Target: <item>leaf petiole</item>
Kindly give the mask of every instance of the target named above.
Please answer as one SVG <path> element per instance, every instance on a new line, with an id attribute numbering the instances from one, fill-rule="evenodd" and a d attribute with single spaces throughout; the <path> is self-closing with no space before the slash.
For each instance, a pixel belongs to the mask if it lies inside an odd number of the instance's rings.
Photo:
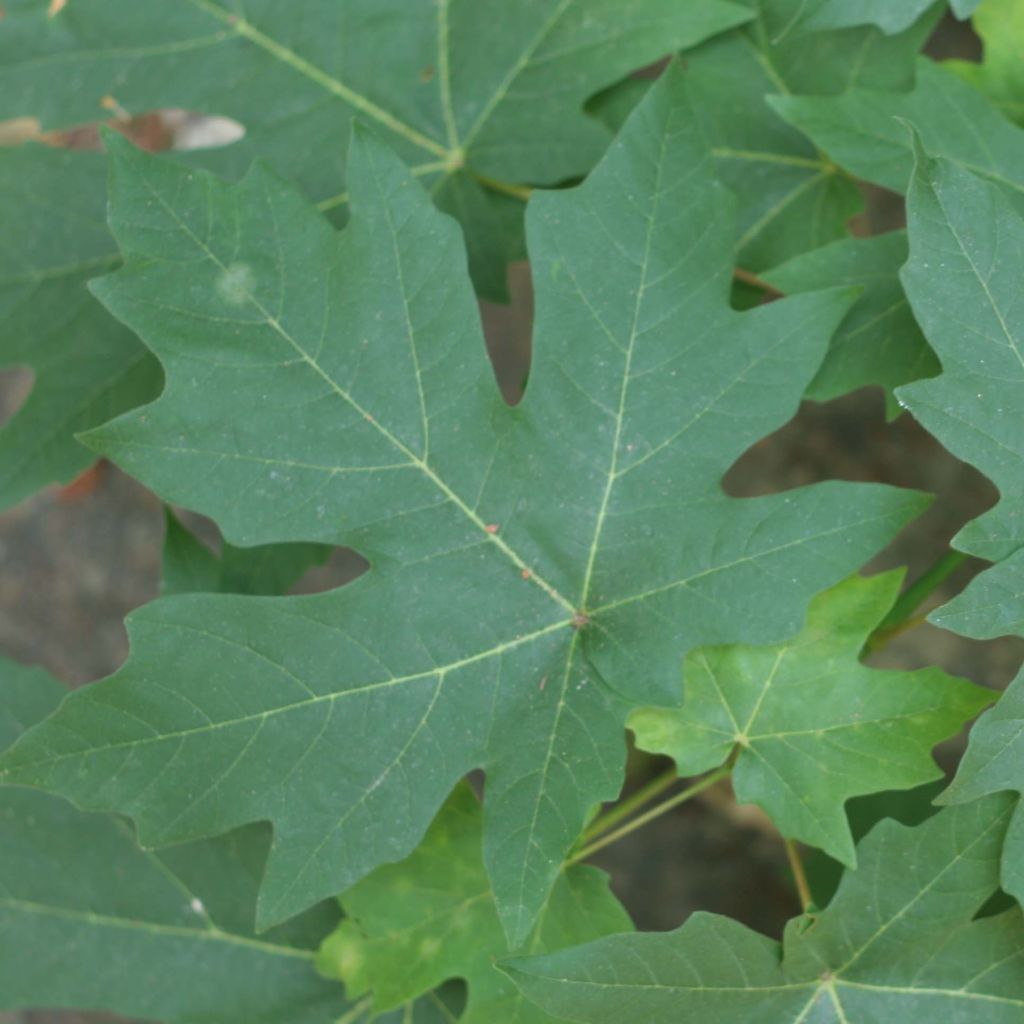
<path id="1" fill-rule="evenodd" d="M 709 788 L 720 780 L 729 776 L 732 769 L 732 757 L 726 764 L 701 778 L 676 794 L 618 828 L 605 833 L 570 856 L 566 862 L 566 866 L 570 866 L 586 859 L 594 853 L 615 842 L 659 817 Z"/>
<path id="2" fill-rule="evenodd" d="M 970 557 L 962 552 L 950 549 L 942 556 L 900 595 L 889 612 L 868 639 L 864 649 L 865 653 L 870 653 L 884 648 L 893 638 L 906 630 L 922 623 L 924 618 L 915 614 L 926 599 L 946 581 Z"/>

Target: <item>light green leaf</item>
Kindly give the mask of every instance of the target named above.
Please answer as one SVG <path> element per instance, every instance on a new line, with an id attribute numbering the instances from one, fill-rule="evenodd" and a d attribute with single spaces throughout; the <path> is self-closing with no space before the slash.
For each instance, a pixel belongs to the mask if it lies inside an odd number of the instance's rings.
<path id="1" fill-rule="evenodd" d="M 401 864 L 381 867 L 340 897 L 346 918 L 322 946 L 317 964 L 325 975 L 343 980 L 351 999 L 372 992 L 376 1010 L 387 1010 L 432 989 L 449 978 L 466 979 L 470 992 L 461 1024 L 490 1024 L 497 1021 L 524 1024 L 552 1024 L 552 1018 L 527 1002 L 508 978 L 497 970 L 494 963 L 509 953 L 483 862 L 481 839 L 484 813 L 469 785 L 461 783 L 443 807 L 417 850 Z M 573 867 L 559 876 L 544 914 L 527 946 L 530 952 L 545 952 L 631 929 L 629 918 L 611 893 L 603 873 L 591 867 Z"/>
<path id="2" fill-rule="evenodd" d="M 33 115 L 50 129 L 106 118 L 111 98 L 132 114 L 172 106 L 232 118 L 246 127 L 245 137 L 236 144 L 196 156 L 203 165 L 236 177 L 259 155 L 302 188 L 307 196 L 340 211 L 345 199 L 344 173 L 350 121 L 354 114 L 372 124 L 429 185 L 443 209 L 465 218 L 476 278 L 489 295 L 505 293 L 504 261 L 511 242 L 488 230 L 508 199 L 481 191 L 487 179 L 552 185 L 587 172 L 611 139 L 606 129 L 582 113 L 586 97 L 643 65 L 732 26 L 750 16 L 743 6 L 720 0 L 522 0 L 511 6 L 501 0 L 246 0 L 129 0 L 79 0 L 51 15 L 49 0 L 12 0 L 0 25 L 0 118 Z"/>
<path id="3" fill-rule="evenodd" d="M 974 920 L 974 914 L 998 887 L 998 859 L 1009 812 L 1006 798 L 992 798 L 944 811 L 914 829 L 885 820 L 859 845 L 860 870 L 846 873 L 830 906 L 820 914 L 790 921 L 782 946 L 726 918 L 697 913 L 677 932 L 615 936 L 560 953 L 507 961 L 506 968 L 528 997 L 550 1012 L 587 1024 L 613 1024 L 625 1020 L 664 1024 L 693 1020 L 715 1024 L 887 1024 L 897 1021 L 928 1021 L 934 1024 L 1017 1024 L 1024 1014 L 1024 926 L 1019 907 L 998 916 Z"/>
<path id="4" fill-rule="evenodd" d="M 859 88 L 835 97 L 771 96 L 768 103 L 784 119 L 797 128 L 850 173 L 898 192 L 906 192 L 913 167 L 913 154 L 904 120 L 916 126 L 927 151 L 1004 185 L 1017 193 L 1024 192 L 1024 131 L 1011 124 L 986 99 L 952 72 L 922 57 L 918 64 L 917 82 L 912 92 L 902 93 Z"/>
<path id="5" fill-rule="evenodd" d="M 763 279 L 784 293 L 799 293 L 833 285 L 861 286 L 862 292 L 833 337 L 826 359 L 807 391 L 808 399 L 826 401 L 865 386 L 876 385 L 884 389 L 889 418 L 894 418 L 901 410 L 892 393 L 896 386 L 938 373 L 939 365 L 914 318 L 897 275 L 907 256 L 906 235 L 902 232 L 891 232 L 869 238 L 841 240 L 797 257 L 761 275 Z"/>
<path id="6" fill-rule="evenodd" d="M 598 168 L 578 190 L 542 195 L 530 203 L 530 244 L 537 294 L 535 353 L 527 396 L 515 409 L 503 404 L 488 364 L 456 226 L 437 212 L 399 161 L 362 132 L 351 151 L 354 220 L 340 238 L 300 197 L 263 169 L 231 187 L 114 142 L 112 221 L 128 262 L 96 290 L 158 352 L 169 378 L 161 400 L 90 434 L 90 441 L 170 501 L 213 516 L 231 543 L 320 542 L 353 546 L 373 564 L 358 581 L 333 593 L 284 599 L 199 595 L 161 600 L 130 617 L 132 659 L 115 677 L 81 692 L 5 757 L 1 778 L 47 787 L 89 807 L 115 808 L 136 818 L 147 846 L 198 837 L 256 820 L 272 820 L 276 836 L 261 896 L 259 921 L 269 926 L 412 850 L 457 779 L 474 766 L 487 770 L 485 860 L 511 946 L 525 942 L 591 807 L 616 795 L 621 779 L 622 723 L 630 704 L 674 701 L 681 658 L 694 645 L 777 642 L 798 628 L 811 595 L 854 570 L 924 505 L 919 496 L 885 487 L 832 483 L 750 500 L 727 497 L 720 478 L 749 445 L 790 418 L 851 298 L 843 289 L 794 297 L 740 314 L 729 308 L 731 205 L 700 142 L 684 77 L 673 69 L 648 96 Z"/>
<path id="7" fill-rule="evenodd" d="M 1019 124 L 1024 124 L 1024 4 L 1019 0 L 985 0 L 978 5 L 973 17 L 973 27 L 982 40 L 984 48 L 983 60 L 979 63 L 968 61 L 947 61 L 945 65 L 981 91 L 1009 118 Z"/>
<path id="8" fill-rule="evenodd" d="M 812 601 L 805 629 L 790 641 L 771 647 L 734 646 L 697 649 L 685 661 L 685 698 L 682 708 L 641 708 L 627 720 L 641 749 L 673 757 L 682 775 L 697 775 L 724 763 L 738 743 L 739 751 L 732 777 L 738 801 L 760 805 L 785 836 L 816 846 L 850 866 L 856 859 L 844 804 L 849 798 L 894 788 L 909 788 L 942 776 L 929 751 L 993 701 L 994 694 L 932 668 L 913 672 L 880 671 L 861 665 L 859 658 L 865 642 L 890 609 L 900 589 L 902 571 L 867 578 L 853 576 Z"/>
<path id="9" fill-rule="evenodd" d="M 27 366 L 35 373 L 34 387 L 25 404 L 0 431 L 0 508 L 15 504 L 48 483 L 69 481 L 96 458 L 73 436 L 157 395 L 160 379 L 158 364 L 128 329 L 115 321 L 85 290 L 85 281 L 116 266 L 120 258 L 105 222 L 104 190 L 105 162 L 99 154 L 77 153 L 31 144 L 16 148 L 0 148 L 0 367 Z"/>
<path id="10" fill-rule="evenodd" d="M 791 37 L 785 30 L 802 0 L 746 0 L 755 20 L 684 54 L 695 100 L 695 114 L 715 155 L 717 173 L 739 197 L 739 264 L 757 272 L 846 235 L 846 222 L 862 207 L 859 189 L 801 134 L 772 113 L 765 98 L 774 93 L 832 96 L 860 87 L 876 89 L 908 89 L 913 82 L 914 58 L 938 17 L 937 8 L 901 35 L 888 37 L 876 28 L 846 29 Z M 619 125 L 645 85 L 633 82 L 617 86 L 594 101 L 594 110 L 611 123 Z"/>
<path id="11" fill-rule="evenodd" d="M 309 569 L 326 561 L 332 550 L 330 546 L 313 544 L 280 544 L 241 548 L 224 543 L 219 558 L 182 525 L 171 510 L 167 508 L 165 518 L 166 528 L 162 560 L 161 593 L 166 595 L 189 593 L 227 593 L 261 595 L 284 594 Z"/>
<path id="12" fill-rule="evenodd" d="M 310 948 L 330 925 L 322 911 L 310 912 L 284 932 L 255 939 L 250 929 L 260 861 L 267 855 L 267 831 L 256 827 L 223 839 L 169 850 L 163 858 L 138 849 L 127 826 L 114 816 L 79 813 L 59 798 L 25 789 L 0 788 L 0 1009 L 39 1008 L 101 1009 L 185 1024 L 233 1024 L 240 1019 L 277 1024 L 282 1020 L 311 1024 L 334 1022 L 347 1007 L 340 987 L 317 977 Z M 18 725 L 30 725 L 57 705 L 64 688 L 44 673 L 4 662 L 0 664 L 0 743 L 12 739 Z"/>

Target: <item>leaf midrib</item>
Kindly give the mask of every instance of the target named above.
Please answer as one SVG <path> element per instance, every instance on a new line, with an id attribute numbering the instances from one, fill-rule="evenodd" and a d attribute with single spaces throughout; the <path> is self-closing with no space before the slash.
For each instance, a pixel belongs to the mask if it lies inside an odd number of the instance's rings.
<path id="1" fill-rule="evenodd" d="M 193 928 L 183 925 L 170 925 L 118 917 L 92 911 L 58 907 L 39 902 L 9 897 L 0 897 L 0 905 L 24 912 L 60 918 L 94 926 L 108 927 L 135 932 L 145 932 L 157 935 L 206 942 L 221 942 L 253 949 L 269 954 L 311 961 L 315 955 L 312 951 L 299 949 L 237 935 L 221 930 L 215 926 L 211 928 L 201 927 Z"/>

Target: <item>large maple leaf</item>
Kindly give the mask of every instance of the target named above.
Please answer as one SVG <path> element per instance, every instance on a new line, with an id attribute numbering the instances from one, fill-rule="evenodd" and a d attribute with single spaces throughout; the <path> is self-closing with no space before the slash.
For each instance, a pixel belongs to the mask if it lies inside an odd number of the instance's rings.
<path id="1" fill-rule="evenodd" d="M 96 285 L 97 295 L 156 351 L 168 377 L 160 400 L 91 434 L 90 442 L 170 500 L 212 515 L 235 545 L 304 540 L 349 544 L 367 555 L 373 568 L 355 583 L 330 594 L 288 599 L 199 595 L 160 600 L 130 618 L 132 658 L 114 678 L 81 691 L 5 755 L 0 779 L 49 787 L 88 807 L 116 808 L 135 817 L 146 845 L 165 843 L 269 818 L 276 832 L 260 902 L 260 922 L 268 926 L 413 849 L 456 779 L 476 765 L 487 769 L 485 856 L 499 913 L 513 945 L 526 937 L 590 808 L 618 792 L 625 716 L 631 704 L 676 700 L 682 655 L 697 644 L 777 641 L 798 629 L 810 596 L 857 567 L 923 506 L 920 496 L 879 486 L 828 483 L 776 496 L 739 500 L 724 494 L 720 478 L 745 448 L 791 416 L 852 296 L 844 290 L 801 295 L 741 314 L 729 308 L 732 199 L 713 178 L 682 72 L 673 69 L 635 112 L 622 135 L 583 187 L 532 201 L 527 223 L 537 290 L 536 349 L 527 396 L 515 409 L 502 402 L 487 361 L 458 227 L 436 211 L 402 162 L 361 131 L 350 149 L 353 221 L 340 237 L 297 193 L 260 167 L 234 186 L 145 155 L 115 139 L 111 222 L 127 266 Z"/>

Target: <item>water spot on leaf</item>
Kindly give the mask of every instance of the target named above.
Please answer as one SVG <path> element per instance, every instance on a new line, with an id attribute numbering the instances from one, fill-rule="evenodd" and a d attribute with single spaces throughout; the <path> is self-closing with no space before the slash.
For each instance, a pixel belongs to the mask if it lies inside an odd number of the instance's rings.
<path id="1" fill-rule="evenodd" d="M 218 277 L 216 284 L 217 291 L 230 305 L 241 305 L 250 295 L 253 283 L 253 274 L 251 269 L 246 263 L 232 263 Z"/>

